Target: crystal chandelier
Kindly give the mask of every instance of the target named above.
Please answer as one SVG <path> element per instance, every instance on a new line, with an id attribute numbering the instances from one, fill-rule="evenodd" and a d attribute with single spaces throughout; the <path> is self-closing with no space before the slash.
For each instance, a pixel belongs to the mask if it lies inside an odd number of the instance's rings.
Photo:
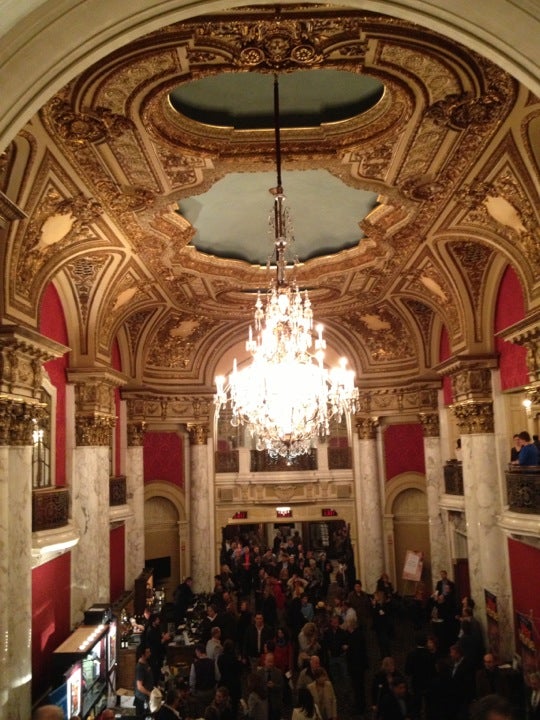
<path id="1" fill-rule="evenodd" d="M 355 411 L 358 391 L 354 384 L 354 371 L 347 369 L 347 359 L 341 358 L 338 366 L 329 370 L 324 366 L 325 344 L 322 325 L 317 325 L 315 337 L 313 330 L 313 314 L 307 290 L 303 292 L 286 280 L 286 251 L 293 239 L 281 178 L 281 156 L 279 114 L 279 85 L 277 74 L 274 78 L 274 114 L 276 147 L 277 187 L 271 190 L 274 200 L 270 221 L 274 241 L 276 277 L 264 300 L 259 292 L 255 306 L 254 327 L 250 326 L 246 349 L 253 356 L 246 368 L 238 369 L 236 359 L 228 379 L 222 376 L 216 377 L 217 391 L 215 397 L 218 416 L 222 408 L 230 407 L 232 426 L 245 425 L 256 439 L 257 450 L 267 450 L 272 457 L 292 458 L 309 452 L 319 437 L 328 435 L 330 418 L 338 418 Z"/>

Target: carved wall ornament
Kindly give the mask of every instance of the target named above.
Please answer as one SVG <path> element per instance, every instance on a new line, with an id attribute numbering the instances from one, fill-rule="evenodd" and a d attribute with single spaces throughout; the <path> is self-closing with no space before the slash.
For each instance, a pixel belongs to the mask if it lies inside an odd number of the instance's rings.
<path id="1" fill-rule="evenodd" d="M 175 314 L 167 319 L 152 338 L 147 358 L 148 365 L 156 367 L 175 368 L 186 368 L 193 359 L 194 350 L 199 342 L 213 325 L 211 321 L 199 315 L 195 317 L 184 313 Z"/>
<path id="2" fill-rule="evenodd" d="M 484 399 L 491 398 L 491 370 L 486 367 L 466 367 L 451 373 L 451 378 L 453 397 L 458 401 L 466 399 L 470 400 L 475 399 Z"/>
<path id="3" fill-rule="evenodd" d="M 208 441 L 209 430 L 208 425 L 199 423 L 195 424 L 190 423 L 187 427 L 189 435 L 190 445 L 206 445 Z"/>
<path id="4" fill-rule="evenodd" d="M 456 418 L 457 424 L 462 434 L 494 433 L 494 427 L 493 402 L 481 402 L 472 400 L 468 400 L 460 403 L 454 403 L 450 407 Z"/>
<path id="5" fill-rule="evenodd" d="M 76 444 L 79 446 L 111 446 L 112 431 L 116 422 L 116 418 L 111 416 L 76 414 Z"/>
<path id="6" fill-rule="evenodd" d="M 127 422 L 127 436 L 128 446 L 132 447 L 137 446 L 142 446 L 144 442 L 144 437 L 146 429 L 146 422 Z"/>
<path id="7" fill-rule="evenodd" d="M 267 490 L 269 494 L 274 496 L 280 502 L 288 502 L 292 500 L 296 494 L 297 490 L 297 486 L 293 484 L 279 484 L 277 485 L 273 485 L 267 486 Z"/>
<path id="8" fill-rule="evenodd" d="M 457 259 L 460 269 L 462 269 L 471 293 L 476 305 L 480 301 L 484 284 L 484 277 L 489 269 L 490 260 L 494 257 L 493 250 L 486 245 L 477 242 L 467 241 L 460 241 L 447 244 L 449 248 Z"/>
<path id="9" fill-rule="evenodd" d="M 60 136 L 68 142 L 76 144 L 101 142 L 110 137 L 117 137 L 132 129 L 134 125 L 130 119 L 122 115 L 113 112 L 109 108 L 99 107 L 80 113 L 75 112 L 68 103 L 57 97 L 51 100 L 49 107 L 52 119 Z"/>
<path id="10" fill-rule="evenodd" d="M 110 256 L 104 253 L 96 253 L 88 256 L 78 257 L 64 266 L 75 288 L 75 293 L 78 299 L 81 312 L 81 319 L 85 323 L 88 316 L 90 298 L 100 273 Z"/>
<path id="11" fill-rule="evenodd" d="M 400 191 L 409 199 L 420 202 L 427 201 L 433 201 L 439 199 L 444 193 L 448 192 L 448 186 L 443 183 L 439 180 L 431 175 L 419 175 L 408 177 L 400 183 Z"/>
<path id="12" fill-rule="evenodd" d="M 414 346 L 409 329 L 402 317 L 387 309 L 378 308 L 360 312 L 351 313 L 345 322 L 361 336 L 370 354 L 372 361 L 377 363 L 384 362 L 403 361 L 414 358 L 412 353 Z"/>
<path id="13" fill-rule="evenodd" d="M 494 89 L 477 97 L 473 96 L 469 93 L 457 93 L 448 95 L 444 98 L 433 103 L 427 110 L 427 114 L 436 124 L 448 126 L 458 130 L 462 130 L 474 125 L 483 125 L 493 123 L 498 121 L 504 109 L 504 97 Z"/>
<path id="14" fill-rule="evenodd" d="M 422 426 L 423 430 L 424 437 L 440 437 L 440 425 L 439 416 L 438 412 L 429 413 L 423 412 L 418 414 L 419 419 Z"/>

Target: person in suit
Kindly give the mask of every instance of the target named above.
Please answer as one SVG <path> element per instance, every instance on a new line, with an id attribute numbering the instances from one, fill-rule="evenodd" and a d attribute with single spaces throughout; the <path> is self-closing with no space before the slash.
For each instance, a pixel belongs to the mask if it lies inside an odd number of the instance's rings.
<path id="1" fill-rule="evenodd" d="M 456 720 L 467 720 L 469 707 L 474 698 L 475 690 L 475 671 L 469 660 L 465 658 L 459 644 L 455 644 L 450 647 L 450 658 L 451 664 L 449 682 L 449 694 L 452 707 L 452 712 L 451 716 Z"/>
<path id="2" fill-rule="evenodd" d="M 384 695 L 379 706 L 379 720 L 409 720 L 413 717 L 410 710 L 410 699 L 408 691 L 406 679 L 401 676 L 395 676 L 391 683 L 390 692 Z"/>
<path id="3" fill-rule="evenodd" d="M 528 674 L 527 679 L 526 704 L 526 714 L 527 720 L 540 720 L 540 672 L 533 672 Z"/>
<path id="4" fill-rule="evenodd" d="M 181 699 L 181 693 L 176 687 L 167 692 L 164 703 L 155 715 L 155 720 L 178 720 L 180 716 L 179 714 L 179 710 Z"/>
<path id="5" fill-rule="evenodd" d="M 266 625 L 262 613 L 257 613 L 254 620 L 254 624 L 247 628 L 244 639 L 244 655 L 249 661 L 252 671 L 255 671 L 259 664 L 260 659 L 265 650 L 266 644 L 274 638 L 274 630 Z"/>
<path id="6" fill-rule="evenodd" d="M 337 720 L 337 702 L 333 687 L 327 673 L 323 668 L 319 668 L 316 672 L 314 681 L 308 685 L 308 689 L 313 696 L 316 705 L 319 711 L 322 720 Z"/>
<path id="7" fill-rule="evenodd" d="M 264 666 L 257 671 L 263 678 L 266 686 L 268 702 L 268 720 L 280 720 L 282 712 L 283 702 L 284 677 L 282 672 L 275 666 L 274 654 L 268 651 L 264 657 Z"/>
<path id="8" fill-rule="evenodd" d="M 471 720 L 513 720 L 513 716 L 511 707 L 508 701 L 504 698 L 496 694 L 492 694 L 484 697 L 477 701 L 473 706 L 471 710 Z"/>
<path id="9" fill-rule="evenodd" d="M 479 699 L 486 696 L 495 694 L 504 697 L 508 697 L 508 684 L 503 674 L 495 663 L 495 659 L 492 653 L 486 653 L 483 658 L 483 667 L 476 672 L 476 697 Z"/>

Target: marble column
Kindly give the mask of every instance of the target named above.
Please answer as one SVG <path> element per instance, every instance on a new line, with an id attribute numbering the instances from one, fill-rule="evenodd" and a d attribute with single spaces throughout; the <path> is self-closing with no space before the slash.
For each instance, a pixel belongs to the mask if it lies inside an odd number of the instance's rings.
<path id="1" fill-rule="evenodd" d="M 210 592 L 213 586 L 214 567 L 212 561 L 213 553 L 211 525 L 213 521 L 213 505 L 211 501 L 208 454 L 207 450 L 208 436 L 208 426 L 204 424 L 189 424 L 188 428 L 190 443 L 190 518 L 191 540 L 191 574 L 193 578 L 195 592 Z"/>
<path id="2" fill-rule="evenodd" d="M 356 418 L 357 437 L 353 436 L 354 471 L 355 493 L 358 535 L 358 546 L 360 565 L 360 577 L 366 591 L 371 592 L 375 589 L 376 581 L 384 570 L 384 542 L 382 520 L 382 508 L 376 435 L 378 423 L 377 418 Z"/>
<path id="3" fill-rule="evenodd" d="M 128 422 L 127 431 L 126 470 L 127 502 L 132 512 L 132 517 L 126 523 L 126 547 L 125 584 L 127 588 L 132 587 L 136 578 L 142 571 L 145 565 L 145 548 L 144 541 L 145 537 L 144 514 L 144 477 L 143 454 L 144 422 Z"/>
<path id="4" fill-rule="evenodd" d="M 498 477 L 492 401 L 485 399 L 491 391 L 490 369 L 466 366 L 453 375 L 454 397 L 459 397 L 452 407 L 461 433 L 465 510 L 467 526 L 467 540 L 471 594 L 476 604 L 475 615 L 486 629 L 485 589 L 496 596 L 499 616 L 500 648 L 493 648 L 501 660 L 510 660 L 513 648 L 513 627 L 507 543 L 505 535 L 498 526 L 497 517 L 503 508 Z M 487 637 L 488 647 L 492 642 Z"/>
<path id="5" fill-rule="evenodd" d="M 110 602 L 110 519 L 109 486 L 111 469 L 109 460 L 112 444 L 112 432 L 115 424 L 113 388 L 122 382 L 121 375 L 114 371 L 91 368 L 78 368 L 68 371 L 68 380 L 74 383 L 75 395 L 75 433 L 76 445 L 72 452 L 72 464 L 70 475 L 72 518 L 80 537 L 79 542 L 72 551 L 71 579 L 72 587 L 71 620 L 73 624 L 81 621 L 85 610 L 93 604 Z"/>
<path id="6" fill-rule="evenodd" d="M 424 451 L 426 474 L 426 487 L 430 545 L 431 572 L 433 583 L 439 576 L 439 571 L 450 568 L 450 559 L 446 534 L 442 514 L 440 510 L 440 500 L 444 492 L 444 476 L 440 437 L 439 416 L 437 412 L 429 413 L 423 412 L 419 414 L 424 433 Z"/>
<path id="7" fill-rule="evenodd" d="M 0 717 L 16 720 L 29 718 L 31 714 L 31 701 L 32 553 L 32 434 L 37 420 L 42 417 L 45 407 L 41 400 L 43 373 L 43 363 L 63 354 L 68 348 L 43 337 L 34 331 L 20 326 L 0 326 L 0 609 Z"/>

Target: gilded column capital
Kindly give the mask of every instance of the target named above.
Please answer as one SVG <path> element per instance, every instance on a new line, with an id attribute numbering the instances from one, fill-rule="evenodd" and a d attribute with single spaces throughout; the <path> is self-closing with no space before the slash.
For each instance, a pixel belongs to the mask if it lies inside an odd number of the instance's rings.
<path id="1" fill-rule="evenodd" d="M 142 421 L 134 422 L 128 421 L 127 426 L 127 440 L 128 446 L 133 447 L 138 446 L 142 446 L 144 441 L 144 436 L 146 429 L 146 423 Z"/>
<path id="2" fill-rule="evenodd" d="M 33 441 L 33 430 L 35 429 L 36 421 L 43 415 L 45 408 L 44 404 L 34 403 L 30 403 L 4 396 L 0 396 L 0 445 L 7 446 L 16 446 L 31 445 Z"/>
<path id="3" fill-rule="evenodd" d="M 110 446 L 111 442 L 111 432 L 115 425 L 115 418 L 110 416 L 88 415 L 77 415 L 76 420 L 76 444 L 79 446 Z"/>
<path id="4" fill-rule="evenodd" d="M 442 374 L 450 376 L 452 385 L 453 398 L 457 404 L 467 401 L 477 401 L 481 402 L 492 401 L 491 371 L 497 367 L 497 358 L 491 354 L 483 356 L 459 356 L 452 358 L 438 367 Z"/>
<path id="5" fill-rule="evenodd" d="M 490 401 L 476 401 L 469 400 L 459 403 L 454 403 L 450 407 L 456 418 L 457 424 L 462 434 L 490 433 L 494 433 L 494 426 L 493 403 Z"/>
<path id="6" fill-rule="evenodd" d="M 424 437 L 440 437 L 440 424 L 438 412 L 420 412 L 418 416 L 423 429 Z"/>
<path id="7" fill-rule="evenodd" d="M 364 440 L 375 439 L 376 437 L 377 429 L 379 425 L 379 417 L 369 417 L 365 418 L 359 417 L 355 418 L 358 437 L 359 439 Z"/>
<path id="8" fill-rule="evenodd" d="M 189 432 L 190 445 L 206 445 L 208 440 L 209 429 L 207 424 L 191 424 L 191 423 L 187 425 L 188 434 Z"/>

